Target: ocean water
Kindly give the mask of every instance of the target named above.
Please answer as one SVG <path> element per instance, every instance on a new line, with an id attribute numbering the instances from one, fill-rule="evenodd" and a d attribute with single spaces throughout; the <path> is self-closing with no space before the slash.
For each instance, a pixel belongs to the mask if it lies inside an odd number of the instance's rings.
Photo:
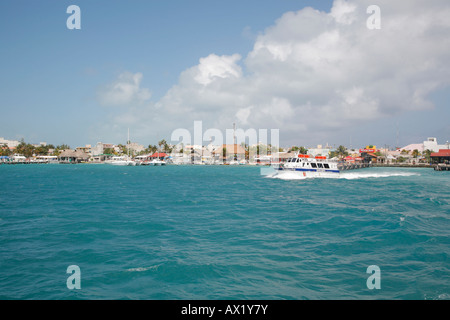
<path id="1" fill-rule="evenodd" d="M 450 299 L 450 172 L 438 172 L 428 169 L 372 168 L 349 172 L 339 179 L 297 179 L 287 176 L 280 180 L 261 175 L 259 167 L 243 166 L 203 166 L 119 167 L 106 165 L 81 164 L 77 165 L 0 165 L 0 299 L 208 299 L 263 299 L 267 300 L 342 299 Z M 81 289 L 69 289 L 67 268 L 72 265 L 79 265 Z M 379 289 L 369 289 L 366 282 L 371 275 L 367 270 L 372 265 L 379 266 Z"/>

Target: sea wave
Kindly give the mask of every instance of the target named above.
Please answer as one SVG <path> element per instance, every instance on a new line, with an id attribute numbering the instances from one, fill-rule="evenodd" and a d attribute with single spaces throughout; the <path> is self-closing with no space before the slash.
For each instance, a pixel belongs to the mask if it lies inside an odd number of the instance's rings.
<path id="1" fill-rule="evenodd" d="M 144 267 L 130 268 L 125 271 L 129 272 L 143 272 L 151 270 L 156 270 L 162 265 L 153 265 L 155 266 Z"/>
<path id="2" fill-rule="evenodd" d="M 302 180 L 319 178 L 324 179 L 342 179 L 351 180 L 358 179 L 377 178 L 398 177 L 421 176 L 417 173 L 407 172 L 343 172 L 339 174 L 336 174 L 336 176 L 320 177 L 304 176 L 294 172 L 283 172 L 281 173 L 275 173 L 269 174 L 264 177 L 269 178 L 285 180 Z"/>

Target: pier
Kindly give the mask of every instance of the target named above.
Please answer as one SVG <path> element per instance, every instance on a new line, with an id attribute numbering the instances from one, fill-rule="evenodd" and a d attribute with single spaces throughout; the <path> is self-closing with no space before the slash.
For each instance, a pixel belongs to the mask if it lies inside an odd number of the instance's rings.
<path id="1" fill-rule="evenodd" d="M 450 164 L 446 164 L 440 163 L 442 164 L 438 164 L 434 166 L 434 170 L 437 171 L 450 171 Z"/>
<path id="2" fill-rule="evenodd" d="M 365 162 L 362 163 L 342 163 L 338 164 L 338 169 L 341 171 L 351 170 L 365 168 L 372 167 L 372 163 Z"/>

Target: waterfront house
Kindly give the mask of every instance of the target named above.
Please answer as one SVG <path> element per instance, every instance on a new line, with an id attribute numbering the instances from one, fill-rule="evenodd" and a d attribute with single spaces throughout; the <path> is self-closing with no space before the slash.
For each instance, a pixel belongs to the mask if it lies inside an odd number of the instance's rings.
<path id="1" fill-rule="evenodd" d="M 235 144 L 223 144 L 223 145 L 212 152 L 212 156 L 213 156 L 215 160 L 222 160 L 228 162 L 230 162 L 234 160 L 241 161 L 241 160 L 245 160 L 245 150 L 241 145 Z"/>
<path id="2" fill-rule="evenodd" d="M 446 163 L 446 164 L 450 163 L 450 149 L 440 149 L 439 152 L 433 153 L 432 152 L 430 156 L 432 160 L 432 162 L 437 164 L 440 163 Z"/>
<path id="3" fill-rule="evenodd" d="M 72 164 L 88 161 L 89 159 L 89 155 L 83 151 L 79 150 L 73 150 L 67 149 L 69 150 L 63 150 L 58 157 L 59 164 L 60 163 L 74 163 Z"/>
<path id="4" fill-rule="evenodd" d="M 158 152 L 154 153 L 154 154 L 150 156 L 150 158 L 154 159 L 158 158 L 156 159 L 162 160 L 167 157 L 169 156 L 165 153 L 161 153 Z"/>

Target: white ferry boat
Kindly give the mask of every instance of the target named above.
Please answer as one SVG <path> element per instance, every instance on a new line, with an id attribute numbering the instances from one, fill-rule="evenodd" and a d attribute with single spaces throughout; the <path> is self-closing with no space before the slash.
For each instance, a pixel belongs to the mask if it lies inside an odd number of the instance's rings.
<path id="1" fill-rule="evenodd" d="M 292 158 L 288 159 L 285 163 L 281 164 L 276 168 L 276 175 L 282 174 L 285 172 L 291 172 L 306 177 L 338 177 L 341 171 L 370 167 L 372 163 L 363 163 L 365 162 L 348 164 L 329 159 L 324 156 L 318 156 L 313 158 L 308 155 L 299 154 Z"/>

